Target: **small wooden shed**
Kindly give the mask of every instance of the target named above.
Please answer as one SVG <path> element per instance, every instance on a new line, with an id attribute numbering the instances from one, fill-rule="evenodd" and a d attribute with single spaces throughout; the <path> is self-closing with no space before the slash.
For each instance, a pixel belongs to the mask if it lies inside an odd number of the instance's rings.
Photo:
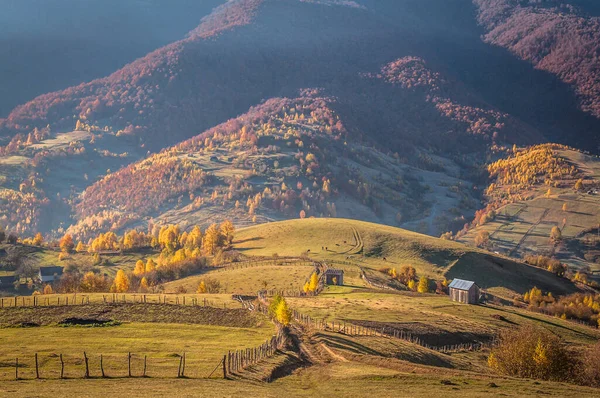
<path id="1" fill-rule="evenodd" d="M 476 304 L 479 302 L 480 292 L 480 288 L 473 281 L 469 281 L 460 279 L 454 279 L 449 286 L 449 294 L 452 301 L 459 302 L 467 304 Z"/>
<path id="2" fill-rule="evenodd" d="M 41 283 L 53 282 L 60 279 L 63 273 L 63 267 L 57 266 L 47 266 L 43 267 L 40 267 L 39 272 L 39 278 Z"/>
<path id="3" fill-rule="evenodd" d="M 345 271 L 337 269 L 329 268 L 324 272 L 325 284 L 328 285 L 337 285 L 342 286 L 343 284 L 343 280 L 344 272 Z"/>

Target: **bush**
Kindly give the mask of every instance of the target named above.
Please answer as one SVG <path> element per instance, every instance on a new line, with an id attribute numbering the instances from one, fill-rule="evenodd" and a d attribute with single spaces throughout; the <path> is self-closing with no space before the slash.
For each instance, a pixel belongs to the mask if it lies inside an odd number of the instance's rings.
<path id="1" fill-rule="evenodd" d="M 506 330 L 501 333 L 497 344 L 492 350 L 488 359 L 488 365 L 499 373 L 511 376 L 557 381 L 574 381 L 575 361 L 559 338 L 547 331 L 527 326 L 516 330 Z"/>

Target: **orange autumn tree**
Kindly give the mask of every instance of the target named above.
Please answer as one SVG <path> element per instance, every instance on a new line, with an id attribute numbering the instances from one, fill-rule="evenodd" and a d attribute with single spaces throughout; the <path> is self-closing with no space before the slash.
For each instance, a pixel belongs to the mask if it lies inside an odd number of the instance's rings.
<path id="1" fill-rule="evenodd" d="M 73 249 L 75 246 L 72 236 L 69 234 L 65 234 L 59 243 L 59 246 L 62 252 L 66 253 L 70 253 Z"/>

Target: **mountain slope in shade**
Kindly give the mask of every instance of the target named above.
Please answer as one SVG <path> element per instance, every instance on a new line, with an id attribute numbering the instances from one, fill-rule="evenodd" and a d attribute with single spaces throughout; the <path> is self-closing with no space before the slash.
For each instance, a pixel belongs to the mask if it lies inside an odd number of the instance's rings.
<path id="1" fill-rule="evenodd" d="M 585 1 L 579 2 L 584 8 L 578 8 L 560 1 L 531 2 L 527 3 L 515 0 L 473 0 L 478 8 L 478 21 L 486 30 L 484 41 L 505 48 L 518 57 L 531 63 L 538 69 L 553 73 L 566 83 L 573 86 L 579 100 L 582 109 L 600 118 L 600 69 L 598 65 L 600 61 L 600 18 L 585 14 Z"/>
<path id="2" fill-rule="evenodd" d="M 496 149 L 556 140 L 573 144 L 595 142 L 600 127 L 599 119 L 582 111 L 569 85 L 481 38 L 484 1 L 403 0 L 364 1 L 232 0 L 216 10 L 184 39 L 156 51 L 105 78 L 38 98 L 14 110 L 1 124 L 7 145 L 0 148 L 0 222 L 26 235 L 39 230 L 61 233 L 73 223 L 72 231 L 81 235 L 147 223 L 151 217 L 170 223 L 194 216 L 199 223 L 208 223 L 212 218 L 230 216 L 242 223 L 299 216 L 301 209 L 308 216 L 339 214 L 406 227 L 431 234 L 460 229 L 477 208 L 488 177 L 483 166 L 499 156 Z M 514 3 L 498 1 L 488 5 L 508 5 Z M 257 201 L 252 215 L 248 214 L 253 201 Z"/>
<path id="3" fill-rule="evenodd" d="M 0 91 L 0 118 L 6 117 L 13 108 L 42 94 L 62 89 L 108 75 L 149 52 L 183 38 L 189 31 L 197 26 L 202 18 L 227 0 L 178 0 L 174 2 L 167 0 L 136 0 L 130 1 L 108 0 L 3 0 L 0 16 Z"/>
<path id="4" fill-rule="evenodd" d="M 49 124 L 54 132 L 70 131 L 78 119 L 101 129 L 137 135 L 154 149 L 178 142 L 239 114 L 264 99 L 279 96 L 292 96 L 303 87 L 324 87 L 335 89 L 341 94 L 359 91 L 361 82 L 356 78 L 358 73 L 374 70 L 398 57 L 419 56 L 476 93 L 494 108 L 517 117 L 545 134 L 547 140 L 559 139 L 570 144 L 586 141 L 600 123 L 582 118 L 561 88 L 541 73 L 526 68 L 524 63 L 515 62 L 513 55 L 498 52 L 494 47 L 481 41 L 481 30 L 474 16 L 477 8 L 467 2 L 449 2 L 433 0 L 434 7 L 415 0 L 370 2 L 364 1 L 233 0 L 218 8 L 184 39 L 156 51 L 105 78 L 59 92 L 44 95 L 15 109 L 0 126 L 6 138 L 18 132 L 29 133 L 34 127 L 42 128 Z M 571 136 L 562 135 L 561 126 L 568 126 L 575 131 Z M 562 108 L 560 113 L 548 106 Z M 520 80 L 510 80 L 517 74 Z"/>

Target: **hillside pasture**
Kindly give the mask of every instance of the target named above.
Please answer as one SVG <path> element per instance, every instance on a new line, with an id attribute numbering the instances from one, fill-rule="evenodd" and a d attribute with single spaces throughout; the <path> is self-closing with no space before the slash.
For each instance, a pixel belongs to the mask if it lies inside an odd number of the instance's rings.
<path id="1" fill-rule="evenodd" d="M 512 256 L 539 255 L 537 254 L 553 255 L 576 269 L 589 266 L 592 271 L 600 271 L 600 263 L 588 261 L 584 258 L 585 250 L 572 250 L 568 243 L 574 242 L 576 247 L 578 241 L 589 232 L 597 229 L 600 223 L 600 194 L 592 192 L 600 186 L 600 162 L 598 158 L 577 151 L 564 149 L 557 151 L 557 155 L 565 159 L 582 173 L 584 189 L 578 192 L 574 190 L 574 181 L 570 179 L 559 182 L 557 187 L 550 187 L 540 183 L 530 189 L 529 195 L 532 199 L 508 204 L 498 209 L 496 219 L 472 229 L 460 239 L 460 242 L 472 245 L 477 234 L 482 230 L 489 232 L 491 250 Z M 553 227 L 560 227 L 562 238 L 568 245 L 555 247 L 549 236 Z M 546 194 L 550 189 L 550 195 Z"/>
<path id="2" fill-rule="evenodd" d="M 311 257 L 331 264 L 333 268 L 346 264 L 357 272 L 362 269 L 370 279 L 376 278 L 380 284 L 389 284 L 389 277 L 378 271 L 387 268 L 396 268 L 398 272 L 404 266 L 414 266 L 419 276 L 427 276 L 436 280 L 459 278 L 473 279 L 489 292 L 512 298 L 522 294 L 536 285 L 557 294 L 569 293 L 576 290 L 573 284 L 565 279 L 557 278 L 547 272 L 507 258 L 451 241 L 434 238 L 393 227 L 345 219 L 301 219 L 282 222 L 270 223 L 242 229 L 237 232 L 233 247 L 248 256 L 268 256 L 274 253 L 283 256 L 295 256 L 305 252 Z M 358 274 L 346 283 L 359 287 L 365 285 Z"/>
<path id="3" fill-rule="evenodd" d="M 513 328 L 523 325 L 533 325 L 546 328 L 562 337 L 566 342 L 578 345 L 595 343 L 600 337 L 600 333 L 594 329 L 561 319 L 510 307 L 503 307 L 480 305 L 468 305 L 452 302 L 448 296 L 428 294 L 364 291 L 345 292 L 334 289 L 328 290 L 314 298 L 289 298 L 293 308 L 316 319 L 323 319 L 357 325 L 373 327 L 380 330 L 384 326 L 389 330 L 393 329 L 406 332 L 420 338 L 426 343 L 432 345 L 440 345 L 482 342 L 489 342 L 500 330 Z"/>
<path id="4" fill-rule="evenodd" d="M 218 281 L 221 286 L 220 293 L 254 295 L 260 290 L 265 289 L 269 289 L 300 292 L 311 273 L 315 270 L 315 266 L 301 264 L 284 265 L 261 265 L 252 267 L 242 268 L 229 267 L 224 269 L 210 269 L 205 273 L 188 277 L 164 284 L 166 293 L 180 292 L 184 290 L 191 293 L 196 292 L 200 281 L 210 279 Z"/>
<path id="5" fill-rule="evenodd" d="M 151 377 L 177 377 L 180 355 L 186 354 L 186 375 L 190 377 L 207 377 L 229 350 L 258 346 L 273 335 L 273 326 L 267 323 L 260 327 L 248 328 L 166 323 L 143 323 L 133 322 L 118 325 L 98 327 L 70 326 L 13 327 L 0 329 L 0 342 L 4 348 L 0 356 L 0 381 L 14 379 L 14 368 L 15 358 L 19 358 L 20 367 L 19 376 L 25 379 L 35 379 L 34 354 L 38 352 L 41 376 L 45 378 L 58 378 L 60 374 L 60 366 L 59 355 L 62 354 L 65 361 L 65 378 L 81 378 L 85 373 L 83 351 L 87 354 L 90 360 L 90 376 L 101 377 L 99 361 L 102 354 L 105 372 L 110 377 L 125 377 L 128 373 L 127 354 L 132 353 L 132 375 L 142 376 L 144 356 L 147 356 L 147 375 Z"/>

